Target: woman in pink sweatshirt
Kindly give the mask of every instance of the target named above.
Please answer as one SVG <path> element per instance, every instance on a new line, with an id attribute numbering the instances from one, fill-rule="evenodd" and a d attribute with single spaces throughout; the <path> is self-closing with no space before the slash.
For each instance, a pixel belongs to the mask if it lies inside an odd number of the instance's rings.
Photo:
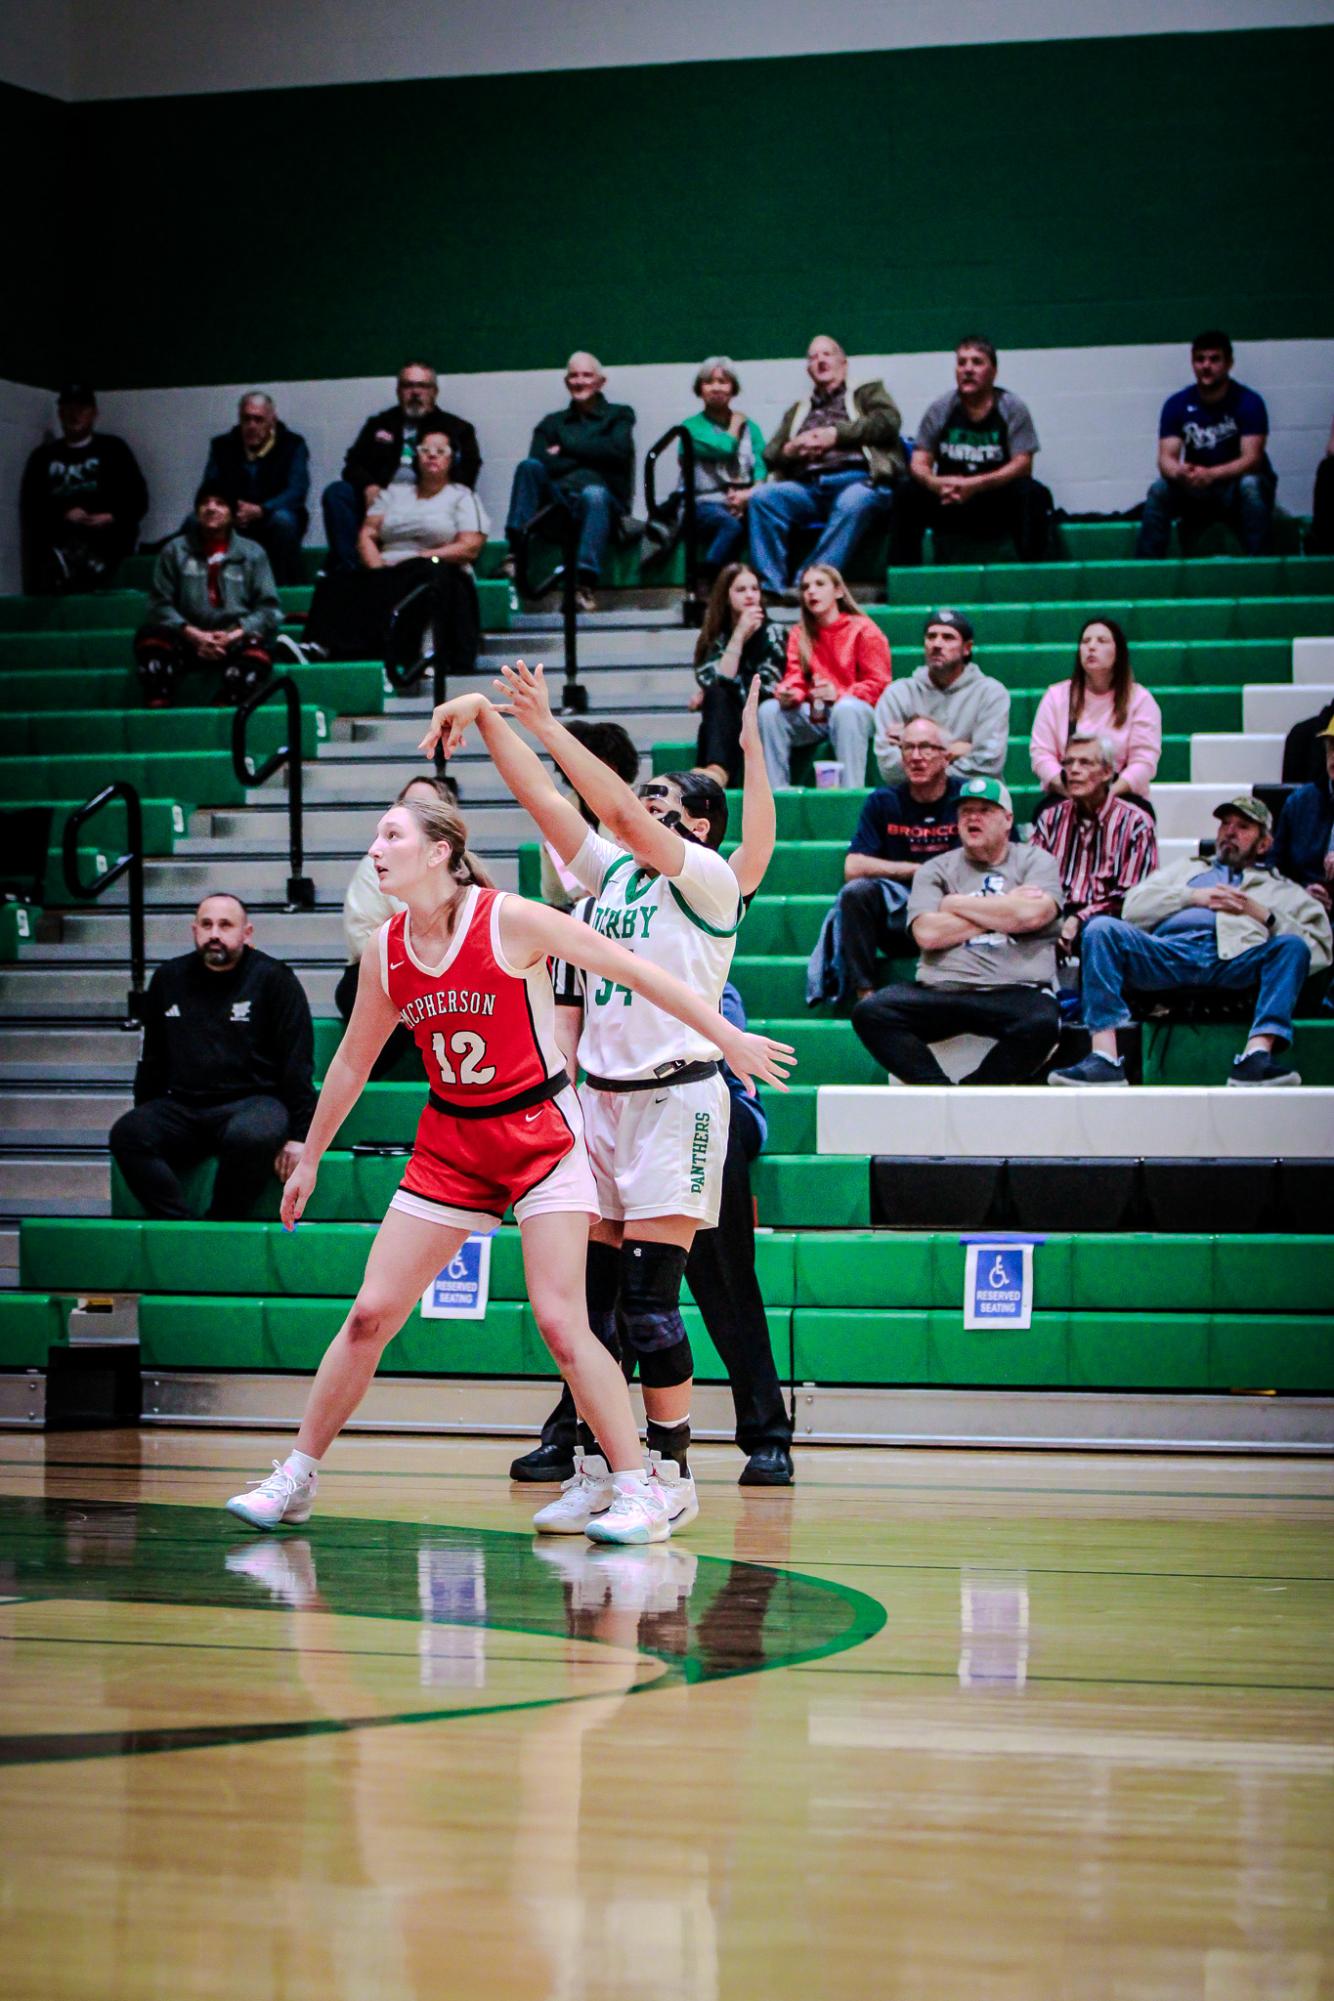
<path id="1" fill-rule="evenodd" d="M 863 785 L 877 699 L 892 677 L 890 646 L 883 632 L 855 603 L 839 571 L 827 565 L 811 565 L 803 574 L 800 590 L 800 617 L 788 636 L 785 672 L 774 691 L 775 700 L 761 704 L 758 722 L 771 784 L 776 788 L 789 786 L 791 749 L 828 740 L 841 770 L 838 783 L 847 788 Z"/>
<path id="2" fill-rule="evenodd" d="M 1030 746 L 1032 769 L 1050 797 L 1064 797 L 1062 761 L 1070 735 L 1077 733 L 1104 736 L 1113 746 L 1118 772 L 1111 792 L 1149 807 L 1148 794 L 1160 762 L 1162 746 L 1162 718 L 1158 702 L 1134 677 L 1125 632 L 1115 620 L 1100 616 L 1089 618 L 1082 630 L 1071 677 L 1046 689 L 1034 719 Z"/>

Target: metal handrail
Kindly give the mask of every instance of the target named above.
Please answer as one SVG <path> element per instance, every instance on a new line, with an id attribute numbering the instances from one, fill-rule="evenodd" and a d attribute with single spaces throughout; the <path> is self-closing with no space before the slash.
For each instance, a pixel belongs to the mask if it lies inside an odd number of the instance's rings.
<path id="1" fill-rule="evenodd" d="M 142 813 L 139 790 L 129 781 L 113 781 L 68 816 L 62 833 L 62 861 L 65 883 L 71 895 L 81 902 L 95 901 L 128 872 L 129 882 L 130 953 L 130 987 L 127 1000 L 127 1026 L 139 1025 L 145 1017 L 146 967 Z M 113 801 L 124 801 L 127 818 L 127 851 L 90 883 L 83 882 L 79 874 L 78 859 L 79 834 L 85 825 Z"/>
<path id="2" fill-rule="evenodd" d="M 414 688 L 421 677 L 420 665 L 386 660 L 384 664 L 385 675 L 392 688 L 399 692 Z M 447 685 L 444 661 L 432 640 L 432 709 L 441 705 L 447 698 Z M 432 587 L 427 583 L 419 586 L 405 597 L 395 609 L 395 615 L 399 614 L 420 595 Z M 445 775 L 446 759 L 442 745 L 438 743 L 433 754 L 433 760 L 438 777 Z"/>
<path id="3" fill-rule="evenodd" d="M 313 909 L 316 889 L 312 880 L 304 874 L 301 702 L 297 684 L 290 675 L 274 679 L 245 699 L 236 709 L 232 733 L 232 763 L 238 781 L 247 786 L 262 784 L 286 763 L 288 771 L 288 809 L 289 875 L 287 883 L 287 909 Z M 257 768 L 247 749 L 247 735 L 250 719 L 268 700 L 282 695 L 286 708 L 287 739 Z"/>
<path id="4" fill-rule="evenodd" d="M 704 608 L 698 597 L 698 558 L 695 480 L 695 441 L 684 425 L 677 424 L 668 429 L 647 452 L 644 464 L 645 501 L 649 519 L 653 519 L 657 511 L 655 475 L 658 458 L 674 440 L 679 444 L 683 490 L 682 540 L 684 564 L 684 596 L 682 609 L 683 625 L 696 627 L 702 623 Z"/>
<path id="5" fill-rule="evenodd" d="M 524 597 L 535 598 L 547 594 L 559 578 L 556 571 L 537 584 L 532 580 L 528 564 L 530 538 L 535 530 L 545 527 L 562 548 L 562 612 L 565 672 L 561 703 L 565 712 L 583 715 L 588 711 L 588 690 L 578 680 L 578 655 L 577 556 L 580 526 L 567 508 L 553 502 L 536 513 L 514 545 L 516 583 Z"/>

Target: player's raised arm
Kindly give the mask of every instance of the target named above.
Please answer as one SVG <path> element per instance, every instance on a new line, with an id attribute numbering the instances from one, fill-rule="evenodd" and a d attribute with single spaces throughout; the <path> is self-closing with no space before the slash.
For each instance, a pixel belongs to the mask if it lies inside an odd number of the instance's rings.
<path id="1" fill-rule="evenodd" d="M 680 834 L 650 812 L 631 787 L 576 738 L 552 715 L 543 666 L 531 670 L 521 659 L 512 667 L 504 665 L 500 673 L 507 699 L 505 709 L 532 734 L 564 772 L 596 818 L 618 844 L 631 853 L 641 865 L 671 879 L 680 875 L 685 859 L 685 844 Z"/>
<path id="2" fill-rule="evenodd" d="M 471 691 L 436 707 L 420 749 L 429 756 L 440 743 L 447 759 L 463 744 L 468 729 L 475 724 L 502 780 L 568 866 L 588 838 L 589 827 L 575 806 L 560 793 L 537 754 L 506 723 L 503 716 L 483 692 Z"/>
<path id="3" fill-rule="evenodd" d="M 507 896 L 501 910 L 501 934 L 506 955 L 516 967 L 553 957 L 583 967 L 639 994 L 717 1045 L 751 1096 L 757 1079 L 785 1091 L 787 1073 L 797 1061 L 791 1046 L 731 1026 L 717 1009 L 675 977 L 571 917 L 517 896 Z"/>
<path id="4" fill-rule="evenodd" d="M 758 674 L 752 679 L 744 706 L 740 741 L 744 759 L 741 841 L 728 860 L 744 897 L 750 897 L 759 889 L 776 846 L 776 806 L 757 722 L 761 680 Z"/>

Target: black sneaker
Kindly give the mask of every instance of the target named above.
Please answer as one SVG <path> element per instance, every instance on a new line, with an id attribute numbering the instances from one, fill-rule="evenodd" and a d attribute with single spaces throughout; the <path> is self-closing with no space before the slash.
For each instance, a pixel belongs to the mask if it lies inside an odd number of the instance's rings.
<path id="1" fill-rule="evenodd" d="M 1053 1070 L 1046 1079 L 1049 1085 L 1074 1087 L 1095 1086 L 1127 1087 L 1124 1060 L 1120 1058 L 1114 1060 L 1096 1052 L 1091 1053 L 1078 1063 L 1063 1070 Z"/>
<path id="2" fill-rule="evenodd" d="M 529 1484 L 561 1484 L 574 1477 L 574 1453 L 570 1446 L 553 1443 L 540 1445 L 512 1462 L 509 1470 L 511 1481 Z"/>
<path id="3" fill-rule="evenodd" d="M 1226 1081 L 1229 1088 L 1281 1087 L 1295 1087 L 1301 1084 L 1300 1075 L 1292 1068 L 1276 1062 L 1270 1051 L 1258 1049 L 1233 1059 L 1231 1072 Z"/>

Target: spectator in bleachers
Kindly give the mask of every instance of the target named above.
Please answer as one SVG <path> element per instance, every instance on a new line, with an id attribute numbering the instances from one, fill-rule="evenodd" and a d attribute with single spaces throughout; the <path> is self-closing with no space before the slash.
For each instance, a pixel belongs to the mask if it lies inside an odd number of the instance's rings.
<path id="1" fill-rule="evenodd" d="M 900 746 L 904 727 L 914 716 L 927 716 L 939 723 L 946 736 L 952 776 L 1003 775 L 1008 748 L 1010 694 L 1001 682 L 983 673 L 971 658 L 975 631 L 970 619 L 959 610 L 943 607 L 929 615 L 924 631 L 924 663 L 909 677 L 896 679 L 880 696 L 875 713 L 875 757 L 886 784 L 902 784 L 905 775 Z"/>
<path id="2" fill-rule="evenodd" d="M 951 1081 L 928 1045 L 962 1034 L 995 1038 L 993 1047 L 963 1082 L 981 1084 L 1021 1082 L 1033 1076 L 1057 1045 L 1059 1025 L 1055 939 L 1059 928 L 1062 888 L 1055 861 L 1042 849 L 1013 841 L 1013 805 L 1007 787 L 993 776 L 966 779 L 957 800 L 959 846 L 920 866 L 913 881 L 907 909 L 908 924 L 920 953 L 915 983 L 892 982 L 854 1008 L 852 1026 L 877 1062 L 902 1083 L 944 1085 Z"/>
<path id="3" fill-rule="evenodd" d="M 1326 776 L 1325 746 L 1322 740 L 1326 726 L 1334 720 L 1334 698 L 1320 707 L 1313 715 L 1302 718 L 1290 727 L 1285 736 L 1280 781 L 1285 785 L 1299 786 L 1319 782 Z"/>
<path id="4" fill-rule="evenodd" d="M 633 492 L 635 411 L 628 405 L 609 402 L 604 393 L 606 375 L 596 355 L 581 351 L 570 356 L 565 372 L 568 405 L 543 417 L 534 428 L 527 457 L 515 468 L 505 532 L 512 551 L 520 548 L 536 515 L 554 503 L 579 529 L 576 559 L 579 607 L 586 611 L 596 608 L 594 595 L 608 546 L 629 514 Z"/>
<path id="5" fill-rule="evenodd" d="M 1275 868 L 1285 877 L 1303 886 L 1311 897 L 1329 914 L 1334 886 L 1334 719 L 1317 732 L 1317 740 L 1325 758 L 1325 774 L 1318 780 L 1302 785 L 1285 800 L 1277 825 L 1272 856 Z"/>
<path id="6" fill-rule="evenodd" d="M 298 1162 L 314 1106 L 312 1021 L 304 990 L 290 968 L 253 947 L 253 928 L 244 903 L 229 892 L 206 895 L 194 914 L 192 951 L 159 965 L 148 987 L 142 1052 L 134 1080 L 134 1106 L 110 1129 L 110 1151 L 133 1194 L 152 1217 L 186 1220 L 190 1215 L 179 1173 L 209 1157 L 219 1162 L 208 1220 L 237 1220 L 247 1217 L 272 1176 L 284 1183 Z"/>
<path id="7" fill-rule="evenodd" d="M 302 582 L 300 550 L 308 522 L 309 457 L 306 440 L 279 421 L 273 398 L 265 391 L 252 390 L 240 399 L 237 425 L 211 439 L 204 480 L 219 485 L 231 495 L 236 529 L 265 549 L 278 585 L 293 585 Z"/>
<path id="8" fill-rule="evenodd" d="M 345 458 L 342 476 L 324 488 L 322 502 L 328 548 L 327 570 L 353 572 L 359 563 L 359 539 L 364 517 L 389 486 L 396 484 L 412 485 L 415 478 L 414 448 L 427 425 L 443 428 L 450 441 L 455 480 L 471 488 L 476 485 L 482 463 L 475 428 L 463 418 L 439 408 L 437 375 L 429 363 L 408 362 L 400 369 L 396 386 L 397 404 L 367 418 Z"/>
<path id="9" fill-rule="evenodd" d="M 1300 1084 L 1298 1072 L 1275 1061 L 1274 1048 L 1291 1044 L 1294 1013 L 1307 975 L 1331 963 L 1330 919 L 1318 901 L 1267 865 L 1272 820 L 1267 806 L 1246 794 L 1214 809 L 1219 826 L 1213 859 L 1190 858 L 1161 867 L 1126 895 L 1121 917 L 1095 917 L 1086 928 L 1081 942 L 1083 1016 L 1092 1037 L 1092 1051 L 1081 1062 L 1052 1074 L 1048 1082 L 1063 1085 L 1125 1085 L 1124 1060 L 1117 1054 L 1117 1030 L 1135 1020 L 1125 990 L 1172 999 L 1189 992 L 1256 993 L 1250 1034 L 1227 1079 L 1228 1086 L 1280 1086 Z"/>
<path id="10" fill-rule="evenodd" d="M 86 385 L 70 384 L 61 388 L 56 402 L 61 437 L 36 448 L 27 459 L 20 490 L 20 518 L 27 589 L 39 594 L 83 591 L 110 586 L 118 563 L 135 548 L 139 525 L 148 507 L 147 489 L 135 456 L 124 439 L 96 430 L 98 407 L 94 391 Z"/>
<path id="11" fill-rule="evenodd" d="M 422 672 L 430 655 L 444 660 L 447 673 L 466 674 L 474 669 L 480 638 L 480 617 L 472 566 L 485 544 L 490 519 L 472 487 L 453 478 L 453 446 L 442 419 L 423 419 L 412 455 L 414 478 L 388 483 L 371 504 L 358 536 L 358 569 L 325 574 L 317 583 L 302 642 L 283 641 L 284 648 L 303 658 L 378 659 Z"/>
<path id="12" fill-rule="evenodd" d="M 1213 329 L 1197 335 L 1190 351 L 1196 386 L 1173 393 L 1163 404 L 1159 422 L 1158 476 L 1147 492 L 1135 554 L 1142 559 L 1167 556 L 1172 520 L 1180 521 L 1184 542 L 1203 527 L 1221 520 L 1233 529 L 1247 555 L 1263 554 L 1269 543 L 1277 482 L 1266 453 L 1269 422 L 1265 403 L 1257 393 L 1232 379 L 1233 348 L 1228 335 Z"/>
<path id="13" fill-rule="evenodd" d="M 989 339 L 970 335 L 959 343 L 955 355 L 956 388 L 930 403 L 919 425 L 906 480 L 896 498 L 891 531 L 891 566 L 920 565 L 925 529 L 988 543 L 1012 540 L 1020 562 L 1040 562 L 1047 556 L 1052 495 L 1032 474 L 1033 462 L 1040 447 L 1035 425 L 1026 404 L 1011 391 L 996 386 L 997 352 Z"/>
<path id="14" fill-rule="evenodd" d="M 901 784 L 874 789 L 866 800 L 844 862 L 845 882 L 838 899 L 842 989 L 858 1002 L 876 990 L 876 960 L 906 950 L 908 942 L 907 908 L 911 887 L 922 865 L 958 846 L 957 807 L 963 781 L 950 773 L 946 734 L 938 723 L 919 715 L 905 725 L 900 745 L 905 777 Z"/>
<path id="15" fill-rule="evenodd" d="M 762 702 L 771 696 L 785 674 L 788 636 L 768 618 L 757 573 L 748 564 L 734 563 L 721 570 L 711 591 L 695 649 L 694 668 L 698 686 L 689 706 L 702 712 L 696 750 L 697 766 L 726 788 L 739 782 L 743 761 L 740 745 L 743 707 L 752 681 L 759 676 Z"/>
<path id="16" fill-rule="evenodd" d="M 269 679 L 281 611 L 268 558 L 260 545 L 234 533 L 231 500 L 222 486 L 206 480 L 196 492 L 193 518 L 159 552 L 149 592 L 146 617 L 134 640 L 135 660 L 148 708 L 168 707 L 179 676 L 193 670 L 220 672 L 223 699 L 237 705 Z"/>
<path id="17" fill-rule="evenodd" d="M 811 565 L 804 572 L 800 594 L 800 614 L 788 637 L 785 672 L 773 694 L 759 709 L 759 729 L 771 783 L 776 788 L 789 786 L 792 748 L 829 740 L 839 767 L 838 785 L 858 788 L 864 783 L 867 754 L 875 721 L 875 704 L 891 679 L 890 645 L 878 626 L 855 604 L 839 571 L 826 564 Z"/>
<path id="18" fill-rule="evenodd" d="M 392 916 L 405 906 L 398 900 L 384 894 L 369 852 L 361 858 L 348 883 L 343 902 L 343 924 L 348 960 L 334 992 L 335 1009 L 344 1022 L 349 1021 L 355 1000 L 361 956 L 368 942 Z M 436 776 L 417 776 L 408 781 L 395 797 L 395 806 L 417 797 L 433 805 L 443 801 L 452 806 L 457 802 L 450 783 Z M 369 1072 L 373 1082 L 390 1074 L 404 1055 L 412 1055 L 416 1047 L 411 1033 L 400 1024 L 395 1027 Z M 484 871 L 474 858 L 474 878 L 489 883 Z"/>
<path id="19" fill-rule="evenodd" d="M 1312 521 L 1306 545 L 1307 554 L 1334 554 L 1334 424 L 1332 424 L 1325 455 L 1317 469 L 1315 480 Z"/>
<path id="20" fill-rule="evenodd" d="M 1125 630 L 1114 620 L 1100 615 L 1087 620 L 1081 633 L 1070 678 L 1053 684 L 1044 692 L 1035 715 L 1030 744 L 1032 769 L 1049 796 L 1066 797 L 1063 767 L 1065 748 L 1074 735 L 1094 735 L 1107 741 L 1116 760 L 1111 796 L 1131 798 L 1147 807 L 1149 792 L 1162 756 L 1162 713 L 1156 700 L 1134 677 Z"/>
<path id="21" fill-rule="evenodd" d="M 746 539 L 748 507 L 762 461 L 764 440 L 758 425 L 733 405 L 733 400 L 740 392 L 740 380 L 734 363 L 726 355 L 708 358 L 696 373 L 692 389 L 704 407 L 681 421 L 693 444 L 696 521 L 701 542 L 700 571 L 710 583 L 722 568 L 738 559 Z M 645 541 L 669 548 L 680 523 L 685 471 L 660 522 L 650 521 Z"/>
<path id="22" fill-rule="evenodd" d="M 821 334 L 811 341 L 805 360 L 812 393 L 790 406 L 762 452 L 771 477 L 753 490 L 748 509 L 751 554 L 765 590 L 778 595 L 794 577 L 798 583 L 811 565 L 845 570 L 868 526 L 889 517 L 904 466 L 900 413 L 883 381 L 875 378 L 850 389 L 847 354 L 833 337 Z M 795 529 L 822 531 L 810 554 L 794 569 L 788 540 Z"/>
<path id="23" fill-rule="evenodd" d="M 1033 844 L 1054 856 L 1063 884 L 1062 920 L 1057 949 L 1063 961 L 1077 957 L 1082 928 L 1095 916 L 1120 914 L 1126 893 L 1157 867 L 1157 844 L 1153 819 L 1140 805 L 1115 794 L 1115 748 L 1104 736 L 1080 729 L 1069 737 L 1062 759 L 1062 796 L 1040 812 L 1032 836 Z"/>

